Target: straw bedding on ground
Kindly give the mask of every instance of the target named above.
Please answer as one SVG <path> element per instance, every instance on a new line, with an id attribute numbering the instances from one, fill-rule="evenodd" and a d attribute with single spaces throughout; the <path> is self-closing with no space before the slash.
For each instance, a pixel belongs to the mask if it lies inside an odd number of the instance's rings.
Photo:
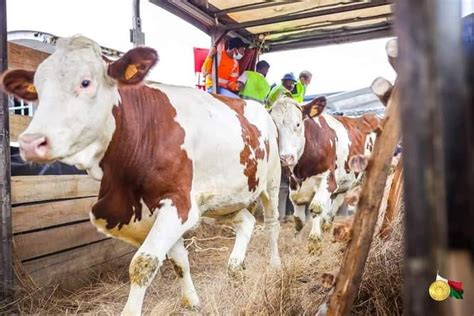
<path id="1" fill-rule="evenodd" d="M 258 223 L 249 246 L 243 280 L 231 280 L 227 274 L 226 265 L 233 243 L 234 232 L 229 226 L 202 224 L 194 231 L 188 234 L 186 242 L 190 255 L 191 270 L 194 282 L 203 305 L 199 311 L 190 311 L 181 307 L 179 281 L 170 262 L 165 262 L 147 292 L 143 308 L 145 315 L 185 314 L 242 315 L 315 315 L 320 304 L 328 294 L 328 289 L 322 287 L 320 281 L 322 273 L 337 269 L 342 259 L 345 245 L 332 242 L 328 232 L 324 235 L 322 255 L 308 256 L 306 249 L 307 225 L 300 236 L 294 237 L 293 223 L 287 223 L 282 226 L 280 237 L 280 250 L 283 266 L 279 271 L 272 270 L 269 265 L 269 252 L 266 234 L 261 223 Z M 15 302 L 0 307 L 0 313 L 41 314 L 77 314 L 88 313 L 104 315 L 118 315 L 126 302 L 129 287 L 128 274 L 128 265 L 114 266 L 92 277 L 88 285 L 73 292 L 68 292 L 53 284 L 50 288 L 32 290 L 18 289 Z M 353 314 L 362 315 L 402 315 L 401 291 L 402 247 L 402 231 L 400 220 L 397 220 L 391 237 L 386 241 L 374 239 L 361 286 L 353 310 Z"/>

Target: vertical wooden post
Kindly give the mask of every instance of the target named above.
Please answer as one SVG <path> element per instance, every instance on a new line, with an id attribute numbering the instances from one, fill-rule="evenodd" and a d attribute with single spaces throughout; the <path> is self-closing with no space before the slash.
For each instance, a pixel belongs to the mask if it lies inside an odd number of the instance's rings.
<path id="1" fill-rule="evenodd" d="M 446 268 L 442 261 L 445 256 L 446 232 L 444 165 L 442 143 L 442 131 L 441 102 L 437 93 L 440 76 L 436 59 L 436 45 L 446 45 L 445 39 L 435 30 L 437 6 L 432 2 L 439 2 L 444 0 L 399 0 L 395 7 L 395 30 L 398 37 L 399 56 L 397 62 L 397 69 L 401 92 L 400 105 L 402 125 L 403 147 L 405 214 L 405 256 L 404 312 L 408 315 L 440 315 L 442 304 L 431 299 L 428 293 L 429 286 L 435 280 L 437 271 L 442 271 Z M 443 17 L 438 23 L 457 23 Z"/>
<path id="2" fill-rule="evenodd" d="M 11 292 L 13 285 L 12 246 L 11 205 L 10 161 L 9 115 L 8 106 L 8 100 L 6 95 L 0 92 L 0 239 L 1 246 L 0 255 L 0 291 L 2 299 L 6 298 Z M 0 0 L 0 73 L 2 73 L 8 68 L 7 57 L 7 35 L 6 12 L 6 0 Z"/>
<path id="3" fill-rule="evenodd" d="M 362 184 L 362 189 L 357 208 L 357 212 L 354 218 L 352 237 L 348 244 L 339 274 L 336 283 L 334 291 L 329 300 L 328 316 L 345 315 L 349 315 L 353 304 L 354 299 L 357 294 L 373 237 L 382 198 L 394 151 L 400 135 L 399 122 L 399 112 L 398 107 L 400 92 L 396 83 L 388 103 L 388 107 L 386 111 L 386 117 L 383 123 L 382 130 L 375 141 L 373 152 L 371 156 L 365 177 Z"/>

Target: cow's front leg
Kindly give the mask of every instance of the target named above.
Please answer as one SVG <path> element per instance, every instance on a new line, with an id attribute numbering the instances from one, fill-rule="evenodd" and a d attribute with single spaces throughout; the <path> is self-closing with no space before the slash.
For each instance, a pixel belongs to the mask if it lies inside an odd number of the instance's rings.
<path id="1" fill-rule="evenodd" d="M 335 196 L 331 201 L 331 209 L 327 216 L 327 218 L 324 218 L 323 230 L 325 231 L 329 231 L 332 225 L 333 220 L 336 215 L 337 215 L 339 210 L 344 203 L 345 193 L 340 193 Z"/>
<path id="2" fill-rule="evenodd" d="M 233 219 L 236 231 L 236 237 L 234 247 L 228 261 L 228 269 L 229 275 L 235 278 L 241 279 L 244 276 L 242 275 L 244 268 L 244 261 L 247 249 L 248 244 L 250 240 L 256 221 L 254 216 L 246 209 L 242 209 L 237 213 Z"/>
<path id="3" fill-rule="evenodd" d="M 309 210 L 311 214 L 312 218 L 312 227 L 311 231 L 309 235 L 308 244 L 308 252 L 313 255 L 317 253 L 321 250 L 322 232 L 322 226 L 324 223 L 324 221 L 329 219 L 331 210 L 331 192 L 329 191 L 328 184 L 327 176 L 321 179 L 321 181 L 309 206 Z"/>
<path id="4" fill-rule="evenodd" d="M 180 279 L 182 292 L 182 305 L 187 308 L 192 309 L 197 309 L 200 305 L 199 297 L 198 296 L 191 277 L 190 270 L 188 255 L 188 252 L 184 246 L 182 237 L 171 249 L 168 253 L 169 260 L 171 260 L 177 275 Z"/>
<path id="5" fill-rule="evenodd" d="M 305 205 L 299 205 L 295 203 L 291 197 L 292 196 L 290 193 L 290 200 L 294 208 L 294 212 L 295 230 L 297 235 L 302 229 L 306 220 Z"/>
<path id="6" fill-rule="evenodd" d="M 141 313 L 144 296 L 147 288 L 153 279 L 158 269 L 162 264 L 171 248 L 176 244 L 186 230 L 194 226 L 198 220 L 198 212 L 195 203 L 189 211 L 187 220 L 183 223 L 181 218 L 179 218 L 176 204 L 170 199 L 165 199 L 160 202 L 160 206 L 156 220 L 146 238 L 132 259 L 129 269 L 129 273 L 131 284 L 129 296 L 122 315 L 140 315 Z"/>

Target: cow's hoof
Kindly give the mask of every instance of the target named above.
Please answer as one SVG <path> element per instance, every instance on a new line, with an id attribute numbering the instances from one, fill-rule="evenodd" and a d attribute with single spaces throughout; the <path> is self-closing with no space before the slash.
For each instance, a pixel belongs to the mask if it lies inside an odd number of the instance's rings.
<path id="1" fill-rule="evenodd" d="M 196 293 L 193 294 L 185 295 L 182 297 L 181 303 L 182 307 L 187 309 L 190 310 L 197 311 L 201 308 L 200 301 Z"/>
<path id="2" fill-rule="evenodd" d="M 326 220 L 322 226 L 324 232 L 329 232 L 332 226 L 332 222 L 327 221 Z"/>
<path id="3" fill-rule="evenodd" d="M 320 204 L 321 203 L 310 203 L 309 207 L 308 208 L 311 214 L 316 215 L 322 214 L 323 208 Z"/>
<path id="4" fill-rule="evenodd" d="M 308 253 L 311 255 L 315 255 L 321 252 L 322 247 L 322 243 L 320 238 L 315 236 L 310 236 L 308 240 Z"/>
<path id="5" fill-rule="evenodd" d="M 294 219 L 295 223 L 295 227 L 296 233 L 295 235 L 299 233 L 302 229 L 303 227 L 303 223 L 301 219 L 299 217 L 295 216 Z"/>
<path id="6" fill-rule="evenodd" d="M 232 280 L 237 281 L 243 281 L 244 279 L 244 271 L 246 268 L 244 262 L 241 262 L 237 260 L 232 260 L 232 258 L 229 262 L 227 270 L 228 275 Z"/>

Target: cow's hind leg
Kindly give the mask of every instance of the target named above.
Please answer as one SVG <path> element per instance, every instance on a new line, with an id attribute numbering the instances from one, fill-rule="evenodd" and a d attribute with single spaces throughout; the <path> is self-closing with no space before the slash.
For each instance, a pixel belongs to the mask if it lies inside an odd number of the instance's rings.
<path id="1" fill-rule="evenodd" d="M 184 307 L 192 309 L 199 307 L 200 303 L 198 296 L 191 277 L 188 255 L 188 252 L 184 246 L 182 237 L 171 249 L 168 253 L 168 256 L 173 265 L 177 275 L 180 278 L 182 294 L 182 303 Z"/>
<path id="2" fill-rule="evenodd" d="M 234 247 L 228 261 L 228 269 L 229 275 L 235 278 L 242 278 L 242 270 L 244 270 L 244 261 L 247 249 L 256 221 L 254 216 L 246 209 L 242 209 L 234 216 L 233 221 L 236 231 L 236 237 Z"/>
<path id="3" fill-rule="evenodd" d="M 186 230 L 194 226 L 198 220 L 198 211 L 194 201 L 187 219 L 183 224 L 181 219 L 178 215 L 178 211 L 173 201 L 169 199 L 161 201 L 156 220 L 146 238 L 132 259 L 129 269 L 129 273 L 131 284 L 129 296 L 122 315 L 140 315 L 146 290 L 152 281 L 158 269 L 162 264 L 171 248 L 177 243 Z"/>

